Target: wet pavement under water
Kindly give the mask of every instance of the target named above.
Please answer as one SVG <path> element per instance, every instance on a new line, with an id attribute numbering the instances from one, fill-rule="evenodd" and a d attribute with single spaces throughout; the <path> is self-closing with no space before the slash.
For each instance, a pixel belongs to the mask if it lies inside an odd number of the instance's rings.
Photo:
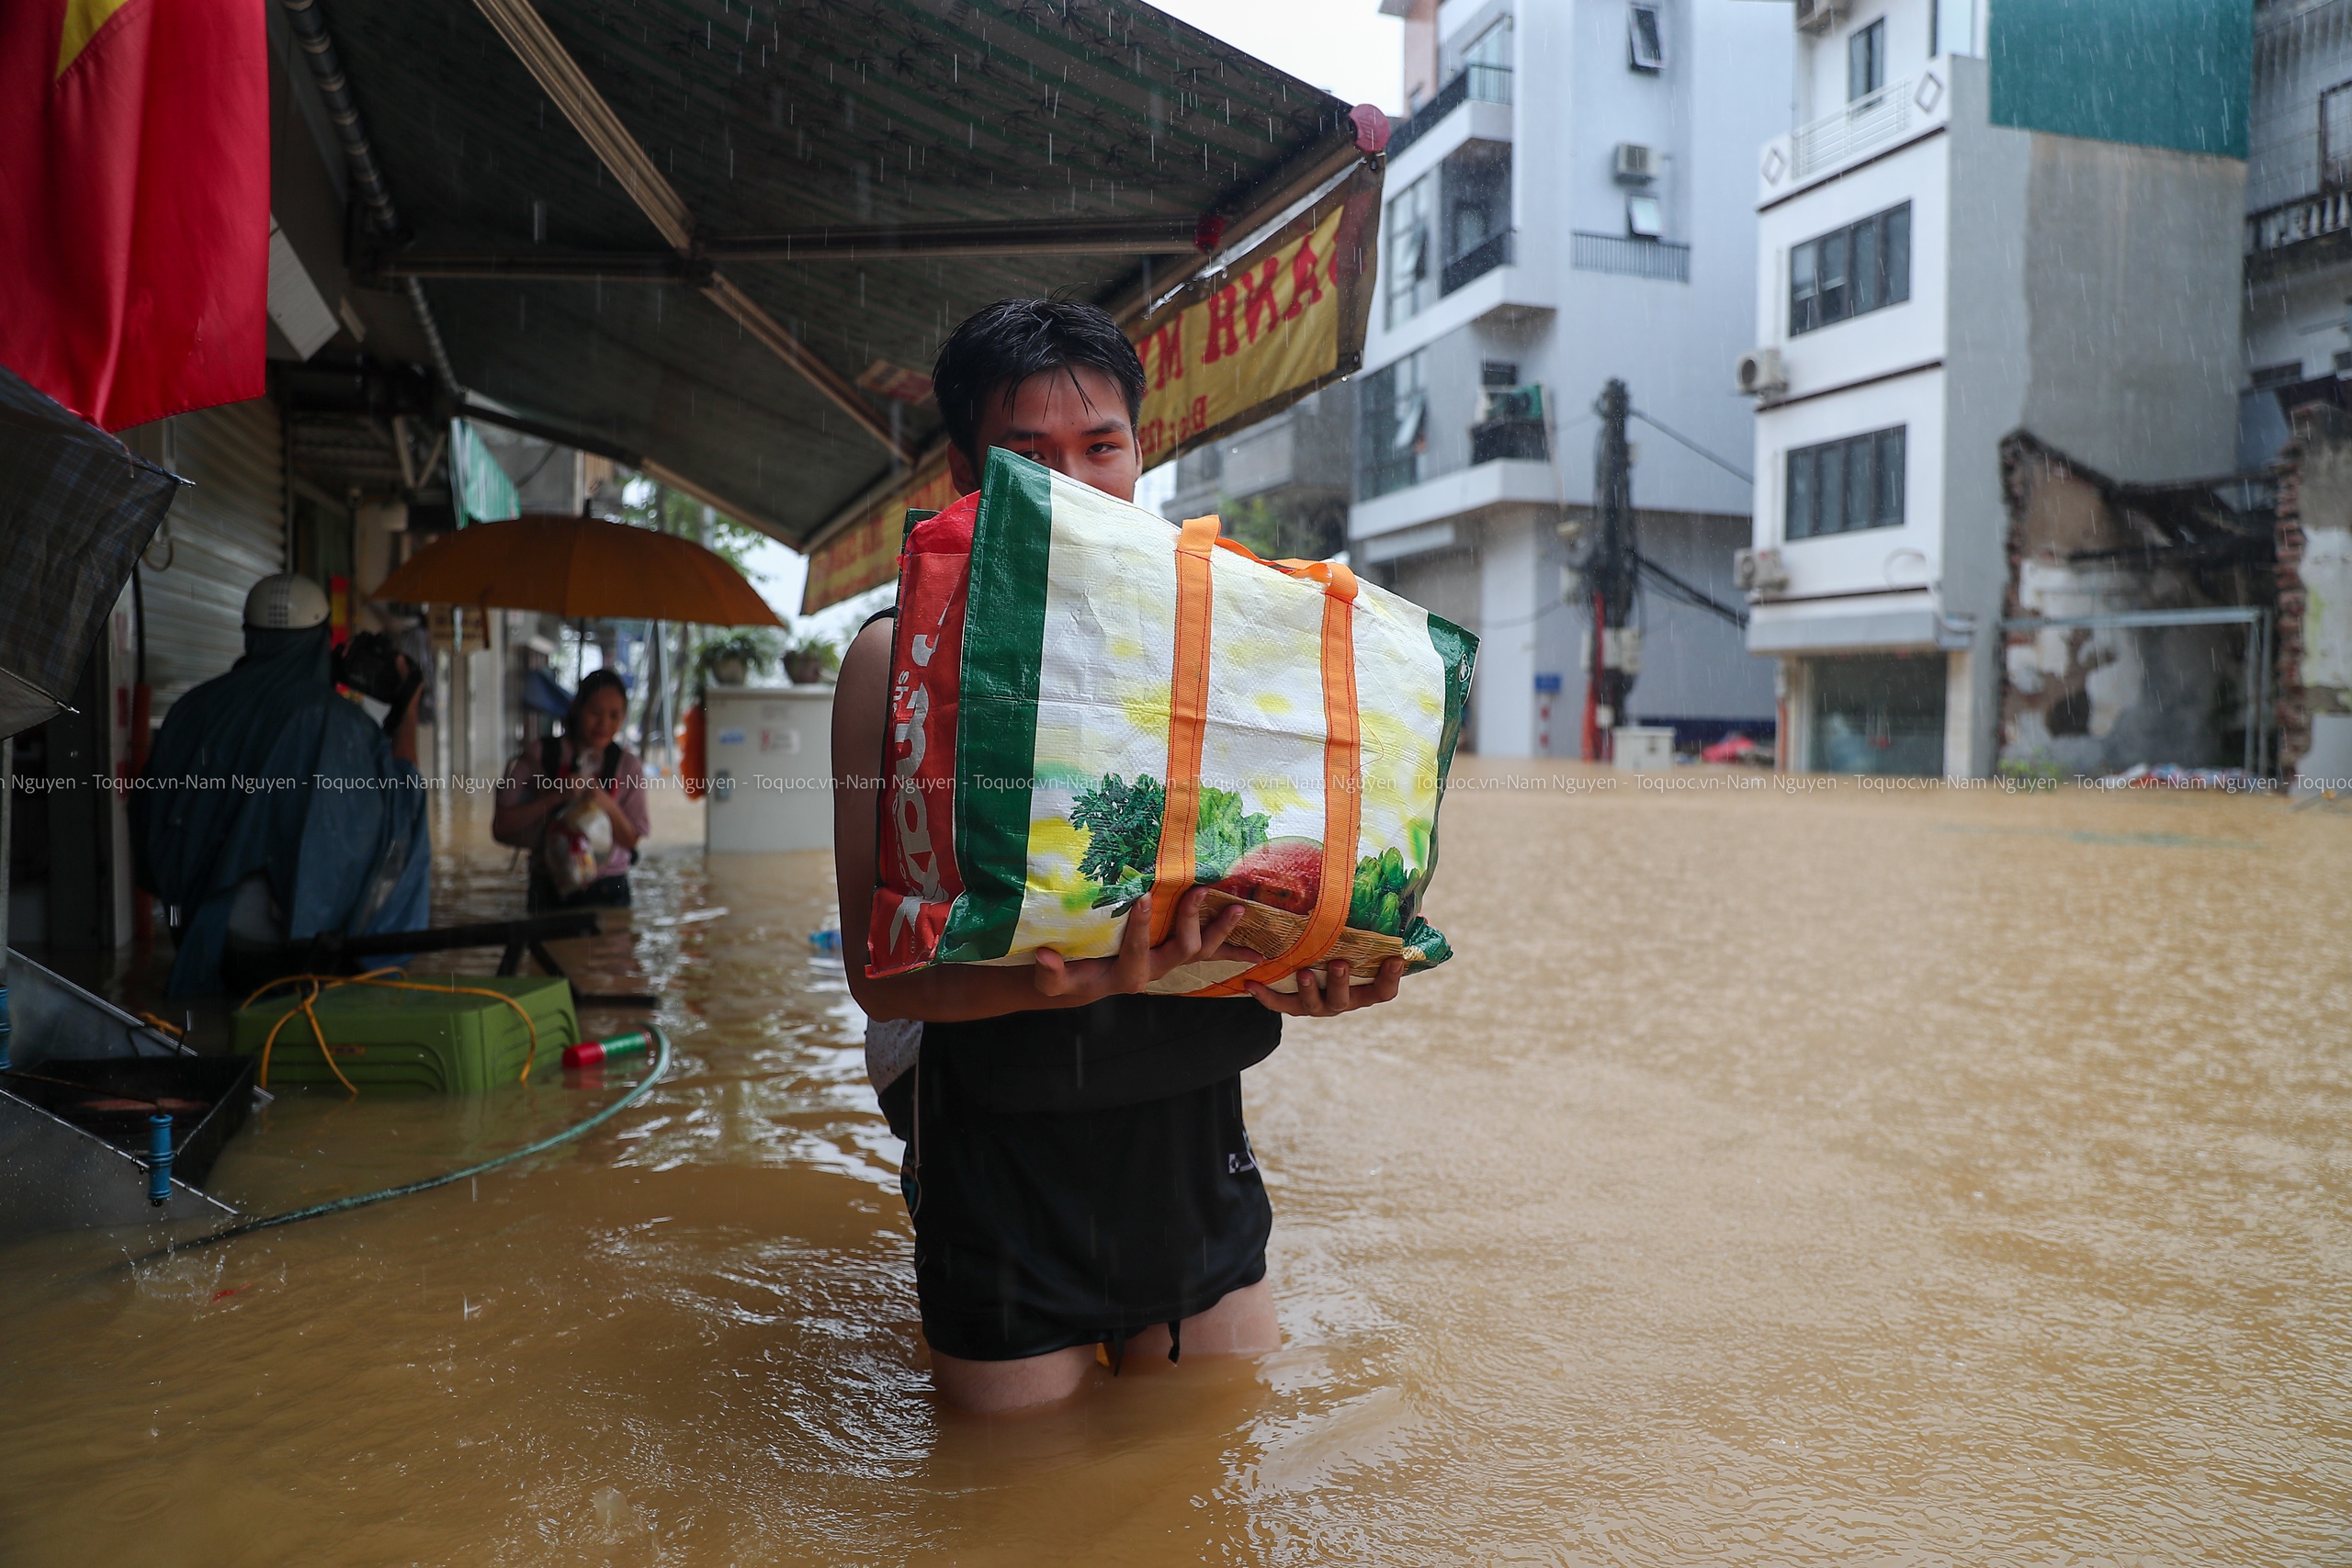
<path id="1" fill-rule="evenodd" d="M 2179 794 L 1786 793 L 1772 787 L 1657 790 L 1476 762 L 1448 805 L 1433 913 L 1463 956 L 1372 1016 L 1302 1026 L 1245 1082 L 1277 1216 L 1270 1263 L 1286 1347 L 1266 1359 L 1135 1368 L 1046 1413 L 988 1421 L 944 1412 L 928 1391 L 892 1143 L 876 1113 L 841 973 L 806 943 L 831 902 L 825 857 L 652 853 L 639 869 L 635 954 L 680 1049 L 674 1077 L 585 1141 L 473 1183 L 112 1272 L 146 1235 L 57 1236 L 0 1251 L 0 1562 L 196 1563 L 1606 1562 L 2297 1563 L 2352 1562 L 2352 811 Z M 607 1102 L 630 1075 L 592 1088 L 548 1069 L 527 1087 L 472 1100 L 290 1092 L 256 1115 L 214 1172 L 215 1190 L 262 1212 L 419 1177 L 515 1145 Z M 511 909 L 515 882 L 468 807 L 442 815 L 441 919 Z M 724 918 L 660 928 L 653 919 L 722 905 Z"/>

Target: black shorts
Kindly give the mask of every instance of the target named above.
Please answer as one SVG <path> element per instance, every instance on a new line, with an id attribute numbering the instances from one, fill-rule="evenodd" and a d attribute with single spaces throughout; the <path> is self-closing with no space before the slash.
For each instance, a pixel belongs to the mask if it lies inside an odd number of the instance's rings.
<path id="1" fill-rule="evenodd" d="M 1248 1141 L 1238 1074 L 1167 1097 L 1100 1110 L 1007 1112 L 986 1109 L 931 1048 L 919 1066 L 891 1084 L 883 1100 L 894 1124 L 912 1134 L 904 1184 L 916 1234 L 916 1274 L 924 1335 L 935 1351 L 974 1360 L 1009 1360 L 1094 1343 L 1122 1348 L 1135 1332 L 1204 1311 L 1227 1293 L 1263 1280 L 1272 1211 Z"/>

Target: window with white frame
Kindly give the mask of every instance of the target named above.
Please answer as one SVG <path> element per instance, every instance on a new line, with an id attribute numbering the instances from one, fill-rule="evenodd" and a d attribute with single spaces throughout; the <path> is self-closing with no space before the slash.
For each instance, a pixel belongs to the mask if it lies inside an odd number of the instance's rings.
<path id="1" fill-rule="evenodd" d="M 1392 328 L 1413 317 L 1435 299 L 1439 262 L 1431 240 L 1436 192 L 1432 176 L 1425 175 L 1395 195 L 1388 203 L 1388 229 L 1381 269 L 1385 275 L 1385 323 Z"/>
<path id="2" fill-rule="evenodd" d="M 1629 10 L 1629 65 L 1634 71 L 1652 73 L 1661 72 L 1667 62 L 1660 6 L 1641 0 L 1634 0 Z"/>
<path id="3" fill-rule="evenodd" d="M 1786 457 L 1786 515 L 1783 537 L 1794 540 L 1870 529 L 1901 526 L 1904 521 L 1906 428 L 1899 426 L 1791 450 Z"/>
<path id="4" fill-rule="evenodd" d="M 1790 253 L 1789 333 L 1795 335 L 1909 299 L 1911 204 L 1905 203 L 1794 246 Z"/>
<path id="5" fill-rule="evenodd" d="M 1878 91 L 1885 85 L 1885 18 L 1881 18 L 1856 29 L 1848 37 L 1849 101 L 1853 102 Z"/>

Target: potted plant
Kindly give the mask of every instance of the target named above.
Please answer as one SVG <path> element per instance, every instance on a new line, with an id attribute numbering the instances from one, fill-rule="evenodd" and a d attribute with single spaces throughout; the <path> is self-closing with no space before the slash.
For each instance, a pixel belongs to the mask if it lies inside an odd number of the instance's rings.
<path id="1" fill-rule="evenodd" d="M 786 652 L 782 637 L 771 628 L 754 627 L 733 630 L 725 637 L 706 640 L 697 647 L 695 663 L 698 689 L 708 684 L 741 685 L 752 676 L 772 672 Z"/>
<path id="2" fill-rule="evenodd" d="M 838 672 L 840 651 L 832 642 L 812 632 L 797 639 L 783 652 L 782 660 L 786 676 L 796 684 L 816 684 L 831 679 Z"/>

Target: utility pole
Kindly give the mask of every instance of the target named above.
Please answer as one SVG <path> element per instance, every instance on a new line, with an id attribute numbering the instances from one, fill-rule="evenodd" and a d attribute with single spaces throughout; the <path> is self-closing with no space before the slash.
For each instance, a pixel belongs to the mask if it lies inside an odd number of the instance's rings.
<path id="1" fill-rule="evenodd" d="M 1601 423 L 1596 445 L 1595 475 L 1596 530 L 1583 569 L 1592 619 L 1583 733 L 1582 758 L 1592 762 L 1609 759 L 1611 729 L 1623 720 L 1624 702 L 1634 678 L 1626 629 L 1632 615 L 1638 560 L 1631 501 L 1631 456 L 1626 433 L 1631 398 L 1622 379 L 1608 380 L 1596 407 Z"/>

